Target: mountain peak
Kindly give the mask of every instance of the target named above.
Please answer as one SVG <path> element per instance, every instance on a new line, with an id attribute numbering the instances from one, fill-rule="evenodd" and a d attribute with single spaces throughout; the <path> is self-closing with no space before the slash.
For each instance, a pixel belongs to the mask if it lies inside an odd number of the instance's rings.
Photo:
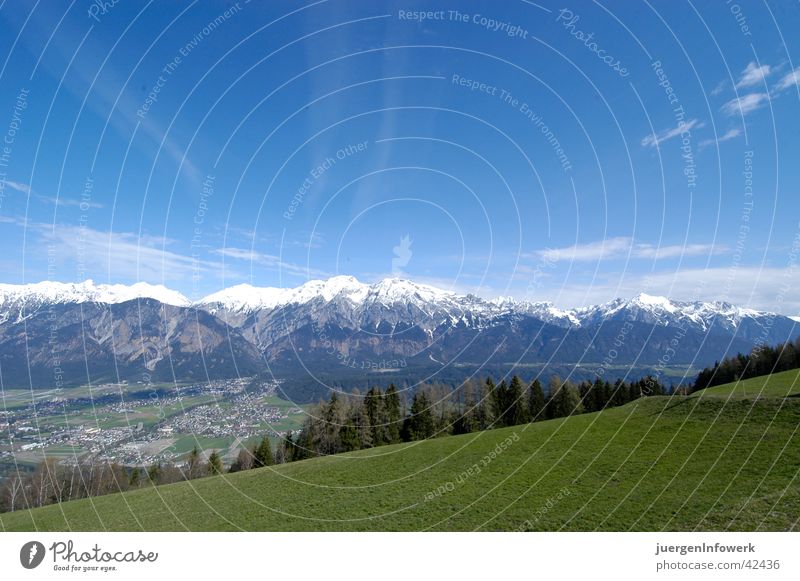
<path id="1" fill-rule="evenodd" d="M 48 281 L 18 285 L 8 284 L 0 284 L 0 304 L 12 303 L 30 304 L 53 303 L 79 303 L 92 302 L 110 304 L 116 304 L 140 298 L 148 298 L 157 300 L 162 303 L 177 306 L 190 306 L 190 302 L 183 294 L 160 285 L 154 285 L 143 282 L 138 282 L 131 285 L 115 284 L 96 284 L 91 278 L 79 283 L 67 283 Z"/>
<path id="2" fill-rule="evenodd" d="M 163 303 L 176 306 L 195 306 L 211 312 L 249 313 L 262 310 L 271 310 L 291 305 L 328 304 L 338 309 L 340 304 L 366 308 L 372 305 L 383 305 L 382 309 L 413 305 L 426 313 L 435 313 L 459 320 L 467 313 L 483 318 L 505 315 L 526 315 L 561 327 L 591 325 L 613 319 L 634 320 L 658 325 L 691 324 L 707 329 L 713 325 L 734 328 L 745 320 L 769 314 L 720 302 L 680 302 L 642 292 L 628 299 L 615 299 L 603 304 L 563 310 L 547 302 L 518 301 L 509 296 L 488 300 L 472 295 L 463 295 L 399 277 L 389 277 L 368 285 L 349 275 L 338 275 L 324 280 L 310 280 L 295 288 L 258 287 L 247 283 L 238 284 L 209 295 L 193 304 L 181 294 L 159 285 L 140 282 L 131 285 L 115 284 L 97 284 L 91 279 L 76 284 L 47 281 L 24 285 L 0 284 L 0 306 L 5 307 L 0 320 L 18 309 L 22 314 L 46 304 L 89 303 L 115 304 L 139 298 L 151 298 Z"/>
<path id="3" fill-rule="evenodd" d="M 650 295 L 646 293 L 642 292 L 631 299 L 630 303 L 650 307 L 658 307 L 673 313 L 676 309 L 675 305 L 667 297 Z"/>
<path id="4" fill-rule="evenodd" d="M 454 293 L 428 285 L 397 277 L 391 277 L 380 280 L 371 287 L 382 292 L 407 293 L 428 293 L 443 296 L 453 295 Z"/>

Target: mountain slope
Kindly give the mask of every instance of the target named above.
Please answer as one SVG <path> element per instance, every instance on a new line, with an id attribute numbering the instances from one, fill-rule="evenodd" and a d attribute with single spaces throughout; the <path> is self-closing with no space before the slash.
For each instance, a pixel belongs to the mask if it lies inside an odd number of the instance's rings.
<path id="1" fill-rule="evenodd" d="M 794 478 L 800 462 L 800 435 L 795 428 L 800 418 L 800 402 L 795 398 L 735 399 L 650 397 L 603 412 L 478 433 L 373 449 L 127 493 L 0 515 L 0 525 L 6 530 L 596 530 L 791 530 L 800 514 L 800 486 Z"/>
<path id="2" fill-rule="evenodd" d="M 251 376 L 262 368 L 260 355 L 254 346 L 217 318 L 202 311 L 164 304 L 154 299 L 144 298 L 115 304 L 87 303 L 54 304 L 26 315 L 17 323 L 0 325 L 0 368 L 6 385 L 13 384 L 15 378 L 31 379 L 33 385 L 55 387 L 92 381 L 116 381 L 120 379 L 166 381 L 234 377 L 238 374 Z"/>
<path id="3" fill-rule="evenodd" d="M 608 377 L 661 371 L 669 381 L 680 381 L 687 366 L 702 367 L 727 354 L 748 351 L 757 344 L 773 344 L 792 339 L 798 332 L 798 323 L 789 318 L 722 303 L 684 303 L 644 294 L 591 307 L 562 310 L 548 303 L 520 302 L 505 298 L 488 300 L 394 278 L 368 285 L 346 275 L 322 281 L 310 281 L 294 289 L 259 288 L 248 285 L 233 286 L 191 304 L 180 294 L 160 286 L 42 283 L 22 286 L 0 285 L 0 374 L 8 387 L 50 387 L 113 379 L 141 380 L 145 375 L 165 379 L 190 380 L 272 372 L 281 377 L 313 384 L 298 398 L 316 399 L 331 381 L 353 386 L 381 378 L 412 383 L 423 379 L 458 381 L 471 373 L 483 374 L 516 366 L 543 366 L 581 379 L 604 373 Z"/>

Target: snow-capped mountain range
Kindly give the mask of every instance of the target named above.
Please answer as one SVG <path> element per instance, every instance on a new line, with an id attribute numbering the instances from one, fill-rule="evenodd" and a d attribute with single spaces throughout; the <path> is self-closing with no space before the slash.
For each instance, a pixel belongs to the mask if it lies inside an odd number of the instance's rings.
<path id="1" fill-rule="evenodd" d="M 734 327 L 747 318 L 769 317 L 771 313 L 736 306 L 725 302 L 682 302 L 642 293 L 629 299 L 618 299 L 602 304 L 565 310 L 546 302 L 517 301 L 509 297 L 486 300 L 473 295 L 462 295 L 400 278 L 388 278 L 373 284 L 362 283 L 352 276 L 336 276 L 326 280 L 313 280 L 294 288 L 257 287 L 247 284 L 232 286 L 193 302 L 179 292 L 162 286 L 141 282 L 130 285 L 116 284 L 97 284 L 90 280 L 78 283 L 44 282 L 22 285 L 0 284 L 0 318 L 11 309 L 33 312 L 46 305 L 95 303 L 112 305 L 138 299 L 153 299 L 166 305 L 199 308 L 211 313 L 248 314 L 317 302 L 345 301 L 362 308 L 378 305 L 389 309 L 413 305 L 425 314 L 444 310 L 459 318 L 467 313 L 485 318 L 515 313 L 533 316 L 549 323 L 565 326 L 589 325 L 616 318 L 665 325 L 681 323 L 695 324 L 707 329 L 713 321 Z M 800 322 L 800 316 L 790 319 Z"/>
<path id="2" fill-rule="evenodd" d="M 91 279 L 80 283 L 42 282 L 22 285 L 0 284 L 0 305 L 23 305 L 36 306 L 46 304 L 89 303 L 115 304 L 139 298 L 151 298 L 166 304 L 178 306 L 188 306 L 192 303 L 179 292 L 168 289 L 161 285 L 153 285 L 141 282 L 130 285 L 116 284 L 95 284 Z"/>
<path id="3" fill-rule="evenodd" d="M 294 288 L 260 288 L 245 284 L 233 286 L 194 302 L 164 286 L 139 283 L 133 285 L 47 282 L 24 285 L 0 285 L 0 371 L 6 384 L 27 383 L 31 377 L 51 385 L 55 343 L 59 367 L 71 381 L 86 383 L 88 377 L 128 377 L 145 372 L 151 376 L 175 379 L 245 375 L 266 371 L 312 376 L 320 371 L 338 376 L 345 371 L 363 378 L 365 371 L 417 370 L 428 378 L 432 364 L 448 370 L 470 367 L 559 364 L 616 366 L 635 365 L 650 368 L 680 365 L 702 367 L 727 354 L 749 350 L 757 344 L 782 342 L 800 334 L 800 324 L 791 318 L 719 302 L 681 302 L 643 294 L 598 305 L 565 310 L 548 303 L 501 298 L 489 300 L 395 278 L 367 285 L 347 275 L 313 281 Z"/>

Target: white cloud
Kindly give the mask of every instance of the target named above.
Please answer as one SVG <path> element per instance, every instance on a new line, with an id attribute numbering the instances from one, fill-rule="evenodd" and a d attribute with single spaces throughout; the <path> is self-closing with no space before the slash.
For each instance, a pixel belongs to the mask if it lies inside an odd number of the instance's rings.
<path id="1" fill-rule="evenodd" d="M 715 88 L 710 91 L 711 96 L 716 96 L 720 94 L 724 91 L 727 84 L 727 82 L 723 80 L 718 83 L 715 87 Z"/>
<path id="2" fill-rule="evenodd" d="M 800 84 L 800 66 L 792 71 L 786 74 L 777 85 L 776 88 L 779 90 L 784 90 L 796 85 Z"/>
<path id="3" fill-rule="evenodd" d="M 280 271 L 290 275 L 309 277 L 322 277 L 326 278 L 332 276 L 327 272 L 295 264 L 285 261 L 279 256 L 263 253 L 252 250 L 230 247 L 221 248 L 211 251 L 215 254 L 228 258 L 255 263 L 268 269 Z"/>
<path id="4" fill-rule="evenodd" d="M 75 263 L 78 272 L 87 277 L 105 273 L 111 279 L 125 279 L 150 282 L 161 282 L 165 280 L 186 281 L 196 274 L 207 272 L 222 273 L 223 264 L 216 262 L 211 262 L 188 256 L 166 249 L 173 241 L 163 237 L 120 232 L 106 232 L 74 226 L 35 224 L 29 226 L 51 244 L 58 258 L 65 262 Z"/>
<path id="5" fill-rule="evenodd" d="M 319 248 L 325 245 L 326 241 L 323 233 L 302 231 L 298 233 L 296 238 L 285 237 L 281 243 L 284 248 L 298 248 L 296 247 L 311 249 Z"/>
<path id="6" fill-rule="evenodd" d="M 85 201 L 62 197 L 57 197 L 46 196 L 33 192 L 31 186 L 27 184 L 3 179 L 3 183 L 7 186 L 26 195 L 31 195 L 36 199 L 46 203 L 62 207 L 100 208 L 104 205 L 95 202 Z"/>
<path id="7" fill-rule="evenodd" d="M 213 253 L 224 257 L 242 260 L 255 261 L 260 259 L 262 255 L 256 252 L 232 247 L 225 247 L 227 248 L 213 250 Z"/>
<path id="8" fill-rule="evenodd" d="M 740 114 L 744 116 L 761 107 L 765 102 L 769 100 L 769 95 L 766 93 L 753 93 L 735 98 L 729 101 L 722 106 L 721 111 L 727 115 L 732 116 Z"/>
<path id="9" fill-rule="evenodd" d="M 48 196 L 44 196 L 35 194 L 36 198 L 45 202 L 61 207 L 78 207 L 83 209 L 94 208 L 103 208 L 103 205 L 95 202 L 85 201 L 69 198 L 61 197 L 57 198 Z"/>
<path id="10" fill-rule="evenodd" d="M 750 62 L 742 72 L 740 79 L 736 84 L 736 88 L 751 87 L 763 83 L 766 77 L 770 75 L 772 71 L 771 65 L 763 65 L 759 66 L 754 62 Z"/>
<path id="11" fill-rule="evenodd" d="M 6 186 L 11 188 L 17 191 L 27 194 L 31 194 L 31 187 L 27 184 L 12 181 L 8 180 L 3 180 L 5 185 Z"/>
<path id="12" fill-rule="evenodd" d="M 533 253 L 536 258 L 554 261 L 578 262 L 585 261 L 596 261 L 619 257 L 626 253 L 630 250 L 633 240 L 629 237 L 616 237 L 604 240 L 554 249 L 549 249 L 539 250 Z"/>
<path id="13" fill-rule="evenodd" d="M 635 246 L 633 254 L 635 258 L 660 260 L 661 259 L 694 256 L 704 256 L 722 254 L 728 252 L 728 248 L 722 245 L 700 244 L 657 246 L 646 244 L 639 244 Z"/>
<path id="14" fill-rule="evenodd" d="M 733 139 L 737 137 L 742 133 L 740 129 L 736 128 L 731 129 L 721 136 L 715 139 L 710 139 L 702 141 L 699 143 L 698 147 L 701 148 L 711 145 L 718 144 Z"/>
<path id="15" fill-rule="evenodd" d="M 631 237 L 617 237 L 604 240 L 561 248 L 540 250 L 534 253 L 535 257 L 552 261 L 576 262 L 597 261 L 622 258 L 629 254 L 631 258 L 656 260 L 686 256 L 704 256 L 726 253 L 729 249 L 723 245 L 695 244 L 659 246 L 649 244 L 635 243 Z"/>
<path id="16" fill-rule="evenodd" d="M 647 274 L 627 272 L 608 276 L 588 284 L 566 281 L 564 286 L 538 290 L 536 300 L 550 300 L 563 308 L 584 306 L 606 302 L 618 297 L 630 297 L 642 292 L 683 301 L 725 301 L 740 306 L 787 315 L 796 315 L 800 313 L 800 297 L 786 289 L 800 288 L 800 267 L 772 267 L 742 266 L 738 268 L 723 267 L 682 269 Z"/>
<path id="17" fill-rule="evenodd" d="M 641 141 L 642 146 L 656 147 L 663 142 L 678 136 L 685 132 L 689 132 L 693 129 L 698 129 L 704 127 L 705 123 L 701 122 L 697 119 L 691 119 L 681 123 L 676 127 L 665 130 L 660 132 L 645 136 Z"/>

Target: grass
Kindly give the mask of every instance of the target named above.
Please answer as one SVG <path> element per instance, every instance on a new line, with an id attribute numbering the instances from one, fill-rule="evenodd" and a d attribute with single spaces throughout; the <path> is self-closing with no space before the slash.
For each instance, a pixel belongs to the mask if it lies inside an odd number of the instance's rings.
<path id="1" fill-rule="evenodd" d="M 797 530 L 800 513 L 800 398 L 782 397 L 794 389 L 784 389 L 784 378 L 760 379 L 763 391 L 748 383 L 740 397 L 720 397 L 734 386 L 721 386 L 698 397 L 651 397 L 602 412 L 484 432 L 378 448 L 200 480 L 0 515 L 0 529 L 9 530 L 593 530 Z"/>
<path id="2" fill-rule="evenodd" d="M 695 397 L 715 397 L 736 398 L 745 397 L 749 398 L 760 397 L 778 398 L 785 397 L 800 396 L 800 370 L 791 370 L 771 375 L 753 378 L 709 388 L 696 393 Z"/>

